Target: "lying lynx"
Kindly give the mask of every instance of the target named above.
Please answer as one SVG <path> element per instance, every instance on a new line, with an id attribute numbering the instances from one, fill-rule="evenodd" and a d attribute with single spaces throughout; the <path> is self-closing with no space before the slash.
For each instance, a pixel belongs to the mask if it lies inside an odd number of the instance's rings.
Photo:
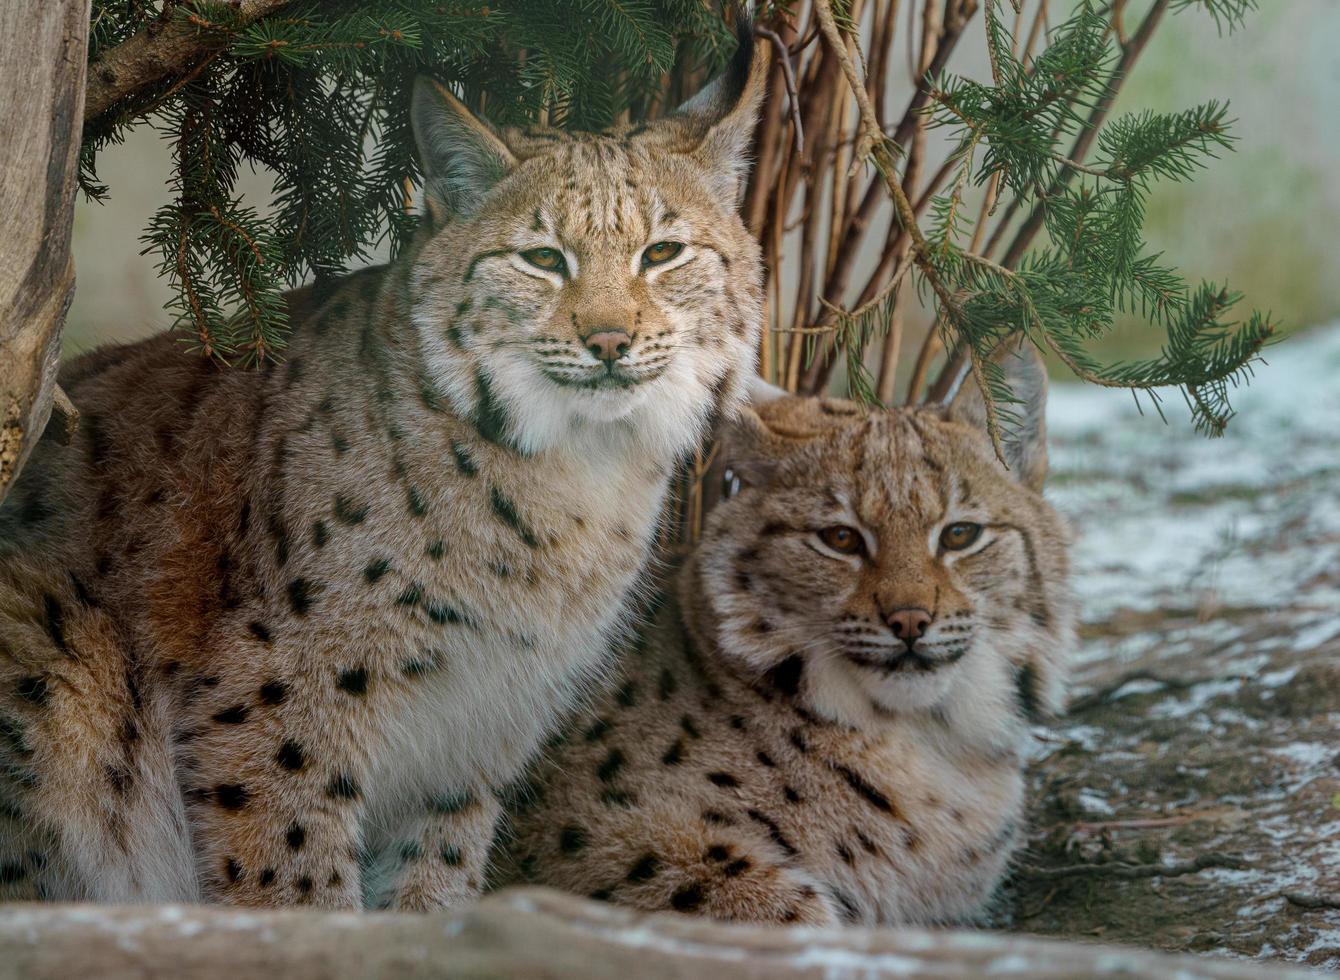
<path id="1" fill-rule="evenodd" d="M 499 809 L 494 793 L 529 762 L 553 723 L 606 667 L 606 648 L 645 564 L 671 471 L 714 415 L 730 414 L 752 371 L 761 315 L 760 256 L 735 211 L 766 58 L 745 37 L 730 74 L 673 118 L 605 134 L 492 131 L 434 83 L 419 83 L 412 114 L 426 177 L 427 221 L 421 238 L 391 266 L 357 273 L 321 295 L 308 288 L 289 298 L 294 331 L 286 362 L 261 375 L 217 369 L 167 337 L 82 357 L 60 379 L 84 414 L 74 445 L 42 447 L 0 512 L 0 896 L 420 908 L 454 905 L 478 890 Z"/>
<path id="2" fill-rule="evenodd" d="M 1022 758 L 1029 714 L 1057 708 L 1074 613 L 1067 585 L 1067 530 L 1039 493 L 1046 469 L 1042 415 L 1046 376 L 1032 351 L 1008 359 L 1008 373 L 1025 400 L 1018 436 L 1005 445 L 1012 472 L 1002 470 L 982 429 L 982 403 L 975 388 L 966 389 L 947 411 L 923 408 L 866 413 L 850 403 L 789 398 L 768 403 L 729 432 L 722 448 L 727 488 L 739 490 L 712 513 L 699 546 L 610 692 L 547 756 L 516 815 L 511 880 L 541 883 L 650 910 L 672 909 L 725 919 L 780 922 L 940 923 L 970 918 L 985 907 L 1018 840 L 1022 809 Z"/>

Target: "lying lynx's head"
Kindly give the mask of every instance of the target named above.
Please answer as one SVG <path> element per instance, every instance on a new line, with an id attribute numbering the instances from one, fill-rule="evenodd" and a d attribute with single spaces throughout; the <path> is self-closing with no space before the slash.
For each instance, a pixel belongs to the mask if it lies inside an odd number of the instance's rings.
<path id="1" fill-rule="evenodd" d="M 1067 584 L 1068 529 L 1040 494 L 1046 470 L 1043 367 L 1032 348 L 1000 358 L 1020 404 L 1021 423 L 1004 445 L 1011 470 L 1002 467 L 985 435 L 983 399 L 969 380 L 951 406 L 868 411 L 848 402 L 787 397 L 759 405 L 728 430 L 721 449 L 726 494 L 707 522 L 686 601 L 734 666 L 801 697 L 814 711 L 857 726 L 883 716 L 926 709 L 963 717 L 1017 713 L 1016 697 L 1029 715 L 1059 708 L 1063 658 L 1073 630 L 1073 604 Z"/>
<path id="2" fill-rule="evenodd" d="M 712 410 L 732 410 L 753 367 L 762 315 L 760 251 L 736 211 L 767 63 L 745 28 L 734 63 L 723 77 L 669 118 L 600 134 L 571 134 L 552 129 L 493 131 L 438 84 L 420 79 L 411 114 L 422 160 L 431 236 L 416 258 L 412 284 L 414 315 L 434 375 L 459 412 L 523 452 L 540 452 L 581 429 L 606 446 L 620 429 L 661 457 L 681 453 L 695 442 Z"/>

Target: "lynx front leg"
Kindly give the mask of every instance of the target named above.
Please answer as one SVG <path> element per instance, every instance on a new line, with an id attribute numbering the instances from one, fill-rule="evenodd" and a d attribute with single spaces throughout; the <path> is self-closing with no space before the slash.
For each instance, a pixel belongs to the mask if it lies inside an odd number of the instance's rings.
<path id="1" fill-rule="evenodd" d="M 0 564 L 0 899 L 26 897 L 113 902 L 192 901 L 199 899 L 169 733 L 170 712 L 156 679 L 137 668 L 120 631 L 87 588 L 69 575 L 15 561 Z"/>
<path id="2" fill-rule="evenodd" d="M 186 777 L 200 876 L 208 898 L 225 903 L 277 907 L 297 904 L 349 909 L 361 907 L 359 856 L 364 805 L 365 765 L 353 752 L 354 741 L 319 698 L 304 697 L 301 689 L 281 679 L 264 679 L 247 690 L 211 691 L 190 734 Z"/>
<path id="3" fill-rule="evenodd" d="M 408 823 L 392 857 L 400 863 L 393 877 L 389 906 L 400 910 L 423 911 L 456 907 L 477 897 L 482 889 L 490 850 L 499 821 L 500 807 L 492 792 L 465 792 L 432 797 L 426 802 L 422 813 Z"/>
<path id="4" fill-rule="evenodd" d="M 50 862 L 57 852 L 56 843 L 52 835 L 28 821 L 18 809 L 6 801 L 4 791 L 0 789 L 0 902 L 37 901 L 48 897 L 50 892 L 45 881 L 50 872 Z"/>

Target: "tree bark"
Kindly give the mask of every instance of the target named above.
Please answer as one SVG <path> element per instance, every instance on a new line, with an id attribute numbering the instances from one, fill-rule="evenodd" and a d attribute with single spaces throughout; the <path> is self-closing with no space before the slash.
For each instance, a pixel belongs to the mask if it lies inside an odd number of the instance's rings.
<path id="1" fill-rule="evenodd" d="M 999 975 L 1044 980 L 1090 977 L 1159 978 L 1178 976 L 1220 980 L 1262 977 L 1262 965 L 1082 943 L 1049 941 L 1002 933 L 913 929 L 791 929 L 721 924 L 674 914 L 648 915 L 547 890 L 502 891 L 471 907 L 449 915 L 370 914 L 245 910 L 177 906 L 128 908 L 26 905 L 0 906 L 0 980 L 89 977 L 105 980 L 235 980 L 239 977 L 282 977 L 286 980 L 369 977 L 420 978 L 548 978 L 688 980 L 728 976 L 748 980 L 799 978 L 970 978 Z M 1288 980 L 1315 975 L 1270 964 L 1271 980 Z"/>
<path id="2" fill-rule="evenodd" d="M 89 0 L 46 0 L 42 3 L 0 2 L 0 164 L 0 503 L 45 429 L 56 393 L 61 329 L 74 291 L 74 271 L 70 246 L 84 96 Z M 68 434 L 70 415 L 63 409 L 55 435 Z"/>

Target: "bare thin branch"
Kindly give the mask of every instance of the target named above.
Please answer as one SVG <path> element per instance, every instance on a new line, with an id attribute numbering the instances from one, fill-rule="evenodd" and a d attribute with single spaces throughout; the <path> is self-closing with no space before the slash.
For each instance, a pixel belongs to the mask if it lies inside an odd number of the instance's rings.
<path id="1" fill-rule="evenodd" d="M 800 112 L 800 103 L 794 70 L 789 49 L 785 42 L 776 32 L 761 26 L 756 26 L 755 31 L 758 35 L 768 39 L 777 53 L 777 60 L 783 74 L 788 100 L 789 115 L 792 123 L 796 154 L 803 157 L 805 152 L 803 123 Z"/>
<path id="2" fill-rule="evenodd" d="M 912 258 L 952 321 L 962 319 L 959 305 L 941 279 L 932 259 L 932 248 L 920 230 L 915 212 L 896 176 L 893 144 L 883 132 L 865 87 L 850 56 L 832 11 L 831 0 L 814 0 L 815 12 L 829 47 L 838 61 L 858 104 L 863 131 L 857 143 L 856 161 L 869 158 L 878 170 L 893 201 L 898 219 L 911 239 Z M 981 389 L 987 408 L 987 426 L 997 457 L 1005 464 L 999 425 L 983 369 L 974 355 L 972 361 L 974 379 Z"/>
<path id="3" fill-rule="evenodd" d="M 1053 868 L 1043 868 L 1025 865 L 1016 870 L 1020 876 L 1035 880 L 1053 880 L 1078 877 L 1096 877 L 1126 879 L 1141 879 L 1177 877 L 1197 873 L 1212 868 L 1245 869 L 1248 865 L 1242 858 L 1218 853 L 1209 853 L 1198 856 L 1190 861 L 1167 864 L 1135 864 L 1123 862 L 1077 864 Z"/>

